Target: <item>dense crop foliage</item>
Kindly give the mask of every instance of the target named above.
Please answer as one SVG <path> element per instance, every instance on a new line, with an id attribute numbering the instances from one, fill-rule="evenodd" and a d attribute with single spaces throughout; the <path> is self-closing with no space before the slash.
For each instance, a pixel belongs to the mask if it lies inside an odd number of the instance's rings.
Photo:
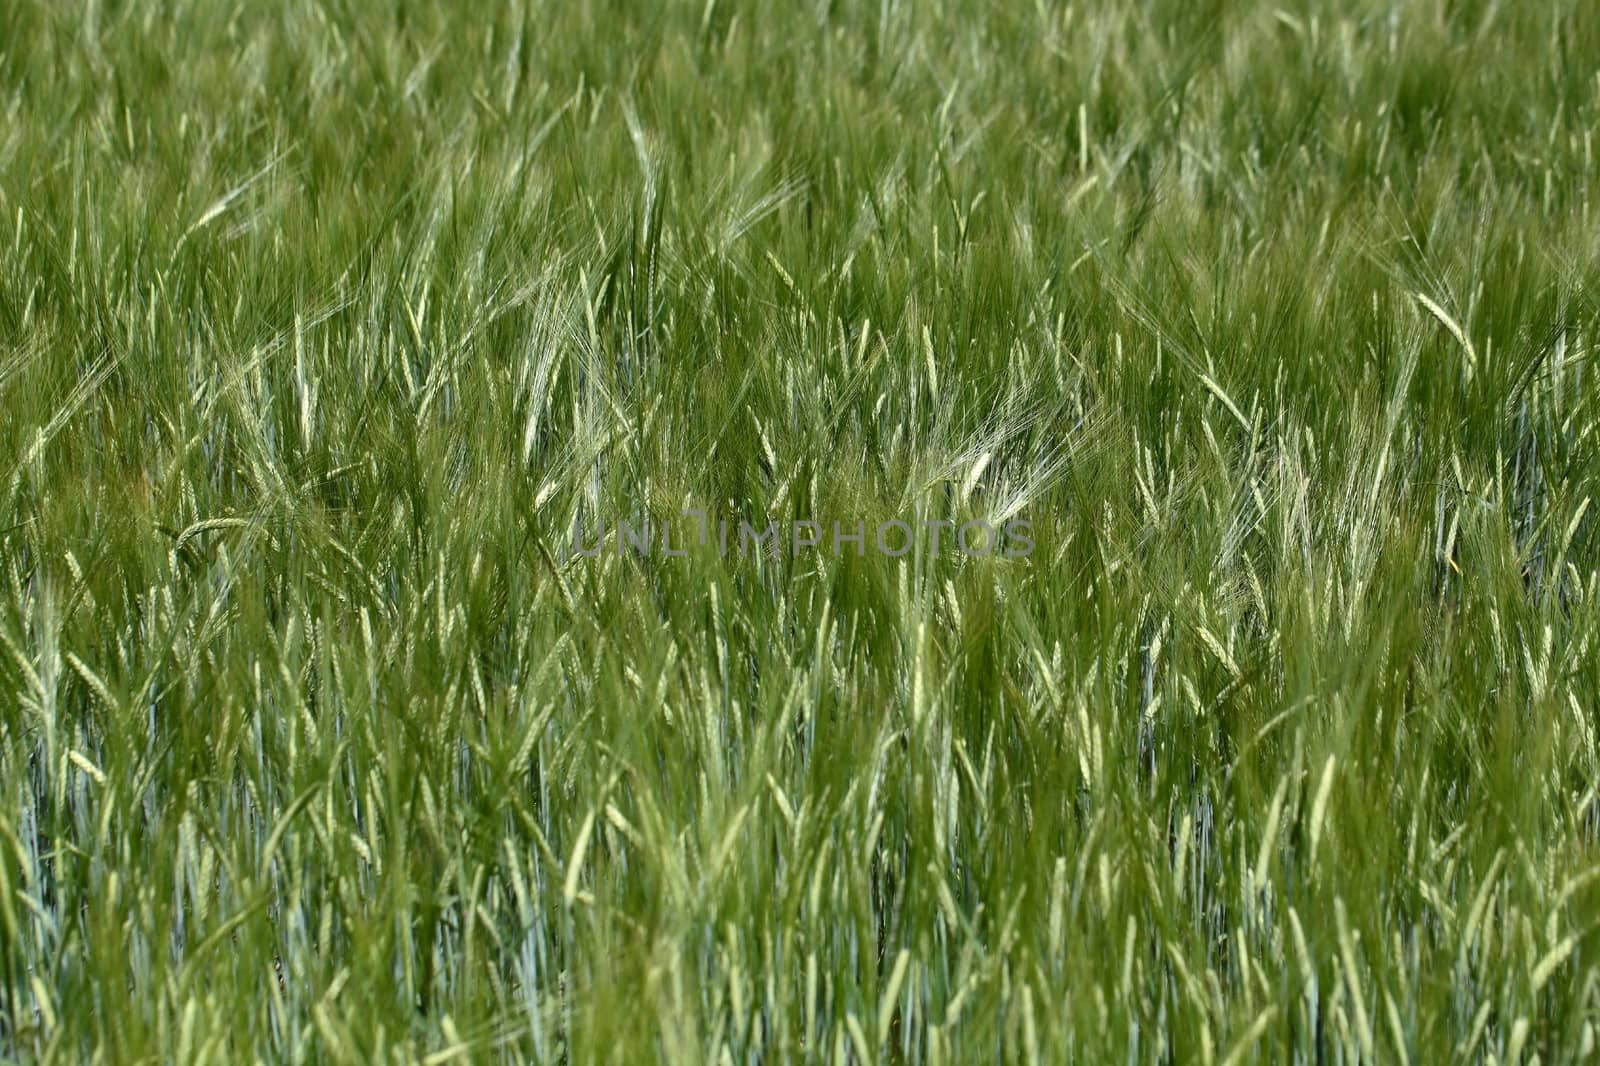
<path id="1" fill-rule="evenodd" d="M 445 3 L 441 0 L 0 0 L 0 1057 L 61 1062 L 1308 1062 L 1579 1061 L 1596 1054 L 1600 1016 L 1600 380 L 1598 376 L 1600 9 L 1590 0 L 962 0 Z M 956 527 L 1023 519 L 1031 553 L 954 551 Z M 780 527 L 754 551 L 696 542 L 691 510 L 719 523 Z M 613 534 L 651 524 L 685 554 L 639 553 Z M 904 520 L 916 547 L 891 558 L 871 531 Z M 789 528 L 812 520 L 823 543 L 796 551 Z"/>

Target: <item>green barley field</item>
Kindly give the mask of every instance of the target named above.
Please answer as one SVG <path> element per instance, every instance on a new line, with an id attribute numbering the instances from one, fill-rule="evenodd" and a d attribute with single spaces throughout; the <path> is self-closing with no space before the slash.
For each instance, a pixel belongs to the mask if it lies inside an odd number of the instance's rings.
<path id="1" fill-rule="evenodd" d="M 68 1063 L 1569 1063 L 1600 1057 L 1600 216 L 1600 9 L 1590 0 L 655 0 L 80 0 L 0 0 L 0 1061 Z"/>

